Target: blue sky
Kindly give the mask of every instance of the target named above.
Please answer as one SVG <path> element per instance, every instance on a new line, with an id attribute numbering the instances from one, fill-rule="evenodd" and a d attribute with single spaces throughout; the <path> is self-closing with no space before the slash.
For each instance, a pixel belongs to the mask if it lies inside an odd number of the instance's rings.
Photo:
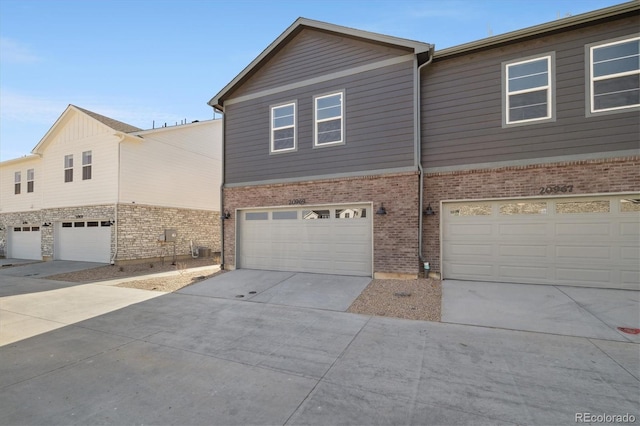
<path id="1" fill-rule="evenodd" d="M 207 101 L 230 81 L 299 16 L 336 24 L 435 44 L 440 49 L 620 3 L 620 0 L 459 0 L 332 1 L 222 0 L 0 0 L 0 162 L 30 153 L 68 105 L 73 104 L 144 129 L 183 121 L 204 120 L 214 117 Z"/>

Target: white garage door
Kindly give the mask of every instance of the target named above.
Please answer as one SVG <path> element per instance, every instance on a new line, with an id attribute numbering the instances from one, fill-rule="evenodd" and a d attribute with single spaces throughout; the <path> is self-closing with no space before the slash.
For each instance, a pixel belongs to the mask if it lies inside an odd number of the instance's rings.
<path id="1" fill-rule="evenodd" d="M 640 195 L 624 196 L 590 197 L 443 203 L 442 252 L 444 278 L 504 282 L 552 284 L 631 289 L 640 289 Z"/>
<path id="2" fill-rule="evenodd" d="M 9 227 L 8 240 L 8 249 L 7 258 L 42 260 L 41 247 L 41 234 L 39 226 L 17 226 L 13 227 Z"/>
<path id="3" fill-rule="evenodd" d="M 68 260 L 85 261 L 106 263 L 110 262 L 111 244 L 111 229 L 109 221 L 68 221 L 56 223 L 55 236 L 55 258 L 59 260 Z"/>
<path id="4" fill-rule="evenodd" d="M 330 206 L 239 211 L 239 242 L 237 263 L 239 268 L 260 269 L 363 276 L 372 276 L 372 234 L 371 205 Z"/>

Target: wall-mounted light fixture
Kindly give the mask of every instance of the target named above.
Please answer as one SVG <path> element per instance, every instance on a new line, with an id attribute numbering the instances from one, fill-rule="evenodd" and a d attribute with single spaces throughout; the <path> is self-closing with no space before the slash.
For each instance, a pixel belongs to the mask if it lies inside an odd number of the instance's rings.
<path id="1" fill-rule="evenodd" d="M 109 222 L 111 226 L 115 224 L 116 221 L 112 219 L 112 220 L 109 221 Z"/>
<path id="2" fill-rule="evenodd" d="M 0 226 L 0 231 L 4 231 L 5 229 L 5 227 L 1 225 Z"/>
<path id="3" fill-rule="evenodd" d="M 225 210 L 223 215 L 222 218 L 224 220 L 230 219 L 231 215 L 229 211 L 227 210 Z"/>
<path id="4" fill-rule="evenodd" d="M 49 227 L 53 224 L 50 222 L 44 222 L 42 225 L 42 227 Z"/>
<path id="5" fill-rule="evenodd" d="M 423 213 L 425 216 L 429 216 L 434 215 L 436 214 L 429 203 L 426 209 L 425 209 Z"/>
<path id="6" fill-rule="evenodd" d="M 28 224 L 29 222 L 25 220 L 23 220 L 22 223 L 24 225 Z"/>
<path id="7" fill-rule="evenodd" d="M 382 202 L 379 208 L 376 212 L 377 215 L 386 215 L 387 213 L 385 208 L 384 207 L 383 203 Z"/>

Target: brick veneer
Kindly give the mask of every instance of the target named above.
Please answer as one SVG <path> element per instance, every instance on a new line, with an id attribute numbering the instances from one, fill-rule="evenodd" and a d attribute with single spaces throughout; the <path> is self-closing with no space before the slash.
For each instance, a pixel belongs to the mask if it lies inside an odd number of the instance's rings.
<path id="1" fill-rule="evenodd" d="M 235 266 L 235 236 L 236 222 L 233 213 L 236 209 L 255 207 L 268 207 L 285 206 L 293 199 L 305 199 L 305 204 L 314 205 L 344 203 L 373 202 L 374 213 L 383 202 L 388 215 L 373 215 L 374 269 L 375 273 L 389 273 L 417 275 L 418 271 L 417 241 L 418 217 L 418 173 L 412 173 L 333 179 L 294 183 L 224 188 L 224 209 L 232 213 L 231 219 L 225 221 L 224 227 L 225 251 L 225 264 L 229 267 Z"/>
<path id="2" fill-rule="evenodd" d="M 432 271 L 440 272 L 440 221 L 439 202 L 443 200 L 453 200 L 495 198 L 511 198 L 539 196 L 540 188 L 550 185 L 573 185 L 573 192 L 563 195 L 599 194 L 640 191 L 640 156 L 633 157 L 578 161 L 538 165 L 518 166 L 489 169 L 432 173 L 426 173 L 424 181 L 424 204 L 430 203 L 437 213 L 435 216 L 425 217 L 423 228 L 423 248 L 425 259 L 431 263 Z"/>

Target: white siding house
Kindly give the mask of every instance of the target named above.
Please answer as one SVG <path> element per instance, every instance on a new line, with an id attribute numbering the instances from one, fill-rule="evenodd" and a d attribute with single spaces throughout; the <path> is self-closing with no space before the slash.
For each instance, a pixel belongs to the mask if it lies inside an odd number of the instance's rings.
<path id="1" fill-rule="evenodd" d="M 205 247 L 219 252 L 220 236 L 219 191 L 210 188 L 219 188 L 221 165 L 221 120 L 214 120 L 148 130 L 143 130 L 75 106 L 70 105 L 28 156 L 0 163 L 0 248 L 6 256 L 19 258 L 81 260 L 114 263 L 164 257 L 175 253 L 179 256 L 191 256 L 193 247 Z M 177 238 L 170 242 L 163 241 L 166 228 L 177 231 Z"/>

